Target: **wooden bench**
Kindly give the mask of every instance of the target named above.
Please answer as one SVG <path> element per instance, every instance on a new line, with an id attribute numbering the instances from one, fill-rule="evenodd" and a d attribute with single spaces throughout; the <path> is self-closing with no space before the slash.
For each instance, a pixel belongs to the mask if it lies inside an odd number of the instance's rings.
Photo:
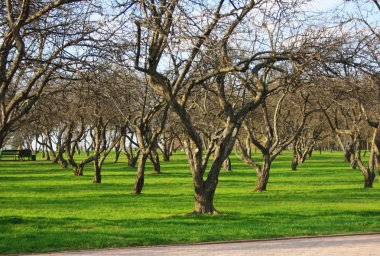
<path id="1" fill-rule="evenodd" d="M 23 150 L 6 150 L 0 151 L 0 160 L 2 160 L 4 158 L 12 158 L 12 160 L 24 160 L 24 158 L 28 158 L 26 159 L 30 160 L 32 152 L 31 150 L 25 149 Z"/>

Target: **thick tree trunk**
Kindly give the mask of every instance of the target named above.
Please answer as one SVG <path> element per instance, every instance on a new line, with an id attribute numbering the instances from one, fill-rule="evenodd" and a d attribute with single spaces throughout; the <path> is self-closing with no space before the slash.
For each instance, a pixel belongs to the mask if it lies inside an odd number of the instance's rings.
<path id="1" fill-rule="evenodd" d="M 224 170 L 228 172 L 230 172 L 232 169 L 231 161 L 229 157 L 223 162 L 223 164 Z"/>
<path id="2" fill-rule="evenodd" d="M 234 141 L 229 142 L 232 144 L 220 143 L 214 151 L 214 157 L 212 161 L 210 170 L 208 172 L 206 181 L 203 178 L 203 174 L 204 176 L 206 165 L 202 163 L 208 160 L 208 157 L 202 160 L 202 151 L 196 145 L 189 141 L 184 143 L 184 147 L 187 155 L 192 173 L 194 188 L 194 214 L 216 214 L 218 213 L 214 206 L 214 195 L 217 187 L 219 174 L 222 167 L 223 163 L 227 158 L 231 151 L 234 144 Z"/>
<path id="3" fill-rule="evenodd" d="M 148 156 L 148 154 L 142 153 L 141 152 L 140 156 L 138 168 L 136 179 L 134 187 L 134 193 L 137 194 L 141 194 L 143 188 L 144 182 L 144 174 L 146 163 Z"/>
<path id="4" fill-rule="evenodd" d="M 374 173 L 372 173 L 368 172 L 368 175 L 364 175 L 364 188 L 372 188 L 374 179 L 375 177 Z"/>
<path id="5" fill-rule="evenodd" d="M 255 190 L 253 191 L 258 192 L 266 191 L 267 186 L 270 174 L 271 161 L 269 156 L 264 155 L 264 160 L 263 167 L 257 169 L 257 178 L 258 178 Z"/>
<path id="6" fill-rule="evenodd" d="M 99 157 L 95 157 L 94 162 L 94 172 L 93 183 L 101 183 L 101 167 L 99 161 Z"/>
<path id="7" fill-rule="evenodd" d="M 213 214 L 217 213 L 216 209 L 214 207 L 214 199 L 215 189 L 208 190 L 206 189 L 195 189 L 195 197 L 194 195 L 195 202 L 194 213 L 197 214 Z"/>

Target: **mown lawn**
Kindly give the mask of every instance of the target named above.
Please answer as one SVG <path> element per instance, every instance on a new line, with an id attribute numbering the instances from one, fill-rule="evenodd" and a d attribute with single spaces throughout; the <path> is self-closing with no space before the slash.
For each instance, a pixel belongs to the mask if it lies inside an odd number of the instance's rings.
<path id="1" fill-rule="evenodd" d="M 143 194 L 137 196 L 131 193 L 134 181 L 136 169 L 128 168 L 124 159 L 119 163 L 111 163 L 112 156 L 103 168 L 103 184 L 92 184 L 92 165 L 87 166 L 84 177 L 75 177 L 70 170 L 62 170 L 57 166 L 45 161 L 25 162 L 0 161 L 0 253 L 20 253 L 43 252 L 78 249 L 184 243 L 229 240 L 267 238 L 324 234 L 358 233 L 380 231 L 380 187 L 376 179 L 373 189 L 363 189 L 363 176 L 358 170 L 350 170 L 341 153 L 324 152 L 321 156 L 316 153 L 295 172 L 290 171 L 290 153 L 282 154 L 273 165 L 268 191 L 261 193 L 252 193 L 256 181 L 255 173 L 233 156 L 233 172 L 222 172 L 215 198 L 215 205 L 221 214 L 214 216 L 192 215 L 193 205 L 193 190 L 191 176 L 184 153 L 177 153 L 171 162 L 162 162 L 162 174 L 154 175 L 148 166 Z"/>

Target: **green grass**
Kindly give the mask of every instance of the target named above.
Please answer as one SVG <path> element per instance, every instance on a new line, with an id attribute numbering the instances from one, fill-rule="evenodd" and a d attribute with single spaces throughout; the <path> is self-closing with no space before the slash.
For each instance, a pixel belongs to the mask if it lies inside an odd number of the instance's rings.
<path id="1" fill-rule="evenodd" d="M 43 252 L 78 249 L 201 242 L 214 241 L 328 234 L 355 233 L 380 231 L 380 189 L 377 179 L 373 189 L 363 189 L 363 178 L 359 170 L 350 170 L 341 153 L 330 153 L 316 154 L 295 172 L 290 171 L 290 154 L 286 153 L 278 157 L 272 168 L 268 191 L 261 193 L 252 193 L 256 180 L 255 173 L 249 168 L 233 157 L 233 171 L 229 173 L 221 172 L 219 183 L 215 198 L 215 206 L 222 214 L 214 216 L 191 215 L 193 208 L 193 190 L 191 174 L 184 154 L 179 152 L 171 162 L 162 162 L 162 175 L 153 175 L 149 165 L 142 195 L 132 195 L 132 191 L 136 169 L 128 168 L 124 160 L 116 164 L 107 161 L 103 169 L 103 184 L 92 184 L 92 165 L 87 166 L 83 177 L 73 176 L 71 170 L 63 170 L 45 161 L 27 162 L 0 161 L 0 253 L 20 253 Z"/>

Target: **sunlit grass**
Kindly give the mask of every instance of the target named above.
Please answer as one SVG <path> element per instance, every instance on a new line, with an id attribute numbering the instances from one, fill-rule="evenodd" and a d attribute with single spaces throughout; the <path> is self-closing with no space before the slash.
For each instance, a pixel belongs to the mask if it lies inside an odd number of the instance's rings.
<path id="1" fill-rule="evenodd" d="M 128 168 L 124 157 L 120 163 L 113 164 L 110 158 L 103 168 L 102 184 L 92 184 L 92 165 L 87 166 L 83 177 L 75 177 L 70 169 L 64 170 L 46 161 L 28 162 L 0 161 L 0 253 L 19 253 L 57 251 L 62 250 L 197 242 L 324 234 L 356 233 L 380 231 L 380 187 L 376 179 L 373 189 L 363 189 L 363 178 L 359 170 L 351 170 L 343 160 L 343 153 L 330 153 L 316 154 L 294 172 L 290 171 L 290 153 L 282 154 L 273 165 L 268 190 L 262 193 L 252 193 L 256 181 L 255 172 L 232 156 L 233 171 L 229 173 L 222 171 L 220 177 L 215 199 L 215 206 L 221 214 L 214 216 L 192 215 L 193 205 L 193 190 L 191 174 L 184 153 L 177 153 L 171 162 L 162 162 L 162 174 L 154 175 L 148 165 L 143 194 L 136 196 L 132 192 L 136 169 Z"/>

